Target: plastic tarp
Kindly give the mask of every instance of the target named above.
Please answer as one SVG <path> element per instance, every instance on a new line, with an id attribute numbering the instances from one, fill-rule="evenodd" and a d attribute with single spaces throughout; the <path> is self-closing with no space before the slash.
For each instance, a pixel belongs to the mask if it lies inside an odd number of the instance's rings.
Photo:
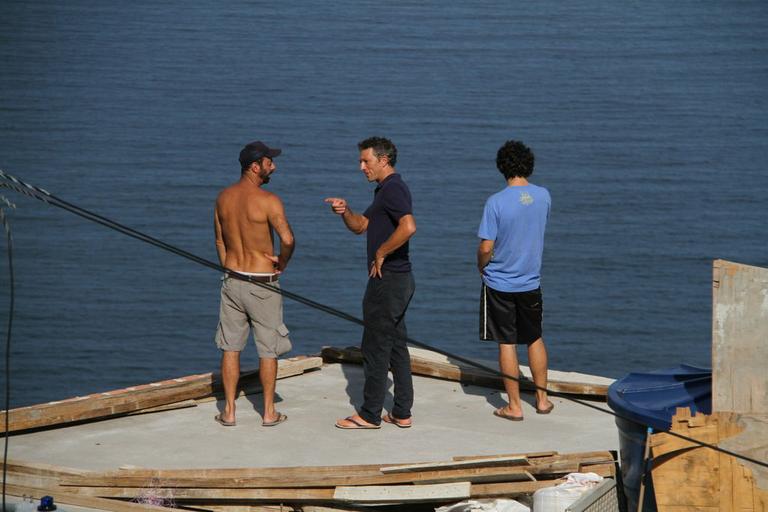
<path id="1" fill-rule="evenodd" d="M 649 426 L 657 430 L 668 430 L 677 407 L 689 407 L 692 413 L 701 412 L 707 414 L 711 414 L 712 388 L 712 373 L 711 369 L 682 364 L 676 367 L 651 371 L 646 373 L 631 373 L 616 381 L 609 387 L 607 401 L 609 406 L 617 413 L 641 424 Z"/>

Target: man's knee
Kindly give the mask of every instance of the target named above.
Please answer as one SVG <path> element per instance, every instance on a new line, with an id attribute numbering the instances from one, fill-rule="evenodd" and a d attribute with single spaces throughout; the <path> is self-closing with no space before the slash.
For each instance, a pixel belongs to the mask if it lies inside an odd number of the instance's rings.
<path id="1" fill-rule="evenodd" d="M 222 360 L 225 361 L 239 361 L 241 352 L 239 351 L 232 351 L 222 350 Z"/>

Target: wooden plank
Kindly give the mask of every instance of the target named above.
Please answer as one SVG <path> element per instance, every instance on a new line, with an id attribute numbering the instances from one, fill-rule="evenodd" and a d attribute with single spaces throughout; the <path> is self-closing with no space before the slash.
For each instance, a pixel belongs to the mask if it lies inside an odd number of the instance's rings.
<path id="1" fill-rule="evenodd" d="M 64 425 L 74 422 L 111 417 L 192 399 L 202 399 L 215 393 L 220 387 L 220 379 L 218 374 L 207 373 L 139 386 L 44 404 L 13 409 L 9 413 L 9 433 L 44 427 Z M 279 360 L 278 378 L 321 367 L 322 359 L 318 357 L 303 357 Z M 258 371 L 246 372 L 241 381 L 244 386 L 249 380 L 258 379 Z M 0 424 L 4 424 L 6 414 L 4 410 L 0 415 Z"/>
<path id="2" fill-rule="evenodd" d="M 768 269 L 721 260 L 714 260 L 713 265 L 712 369 L 713 373 L 712 396 L 712 412 L 731 412 L 761 414 L 768 413 L 768 381 L 765 377 L 765 364 L 768 359 L 768 343 L 765 343 L 768 330 L 768 308 L 765 303 L 768 292 Z"/>
<path id="3" fill-rule="evenodd" d="M 259 477 L 271 477 L 277 479 L 291 480 L 304 477 L 309 473 L 318 479 L 331 478 L 342 476 L 360 476 L 381 475 L 380 468 L 384 466 L 377 464 L 369 465 L 308 466 L 251 468 L 222 468 L 168 469 L 122 468 L 117 471 L 87 472 L 87 478 L 77 479 L 78 478 L 67 479 L 67 485 L 111 486 L 116 485 L 129 486 L 131 481 L 135 481 L 143 483 L 150 480 L 162 481 L 167 480 L 211 481 L 218 480 L 235 480 Z"/>
<path id="4" fill-rule="evenodd" d="M 125 415 L 128 416 L 167 411 L 172 410 L 195 407 L 197 406 L 197 400 L 192 399 L 182 401 L 139 410 L 126 413 Z"/>
<path id="5" fill-rule="evenodd" d="M 711 471 L 709 479 L 717 482 L 718 495 L 716 504 L 722 512 L 732 512 L 739 509 L 734 509 L 734 478 L 733 469 L 739 470 L 738 465 L 734 469 L 733 457 L 722 453 L 714 452 L 710 454 L 700 454 L 700 459 L 707 459 L 713 463 L 709 468 Z M 749 487 L 746 489 L 739 489 L 740 492 L 749 491 Z M 712 452 L 711 449 L 706 451 Z"/>
<path id="6" fill-rule="evenodd" d="M 470 497 L 471 482 L 456 482 L 449 484 L 421 485 L 417 486 L 408 485 L 390 486 L 371 486 L 337 487 L 334 493 L 334 500 L 355 503 L 412 503 L 421 502 L 462 500 Z"/>
<path id="7" fill-rule="evenodd" d="M 459 481 L 486 482 L 529 480 L 533 478 L 526 467 L 481 467 L 475 468 L 436 470 L 407 473 L 384 474 L 377 472 L 350 474 L 340 474 L 319 476 L 305 468 L 301 473 L 296 473 L 287 478 L 285 473 L 274 471 L 258 475 L 227 477 L 207 475 L 203 476 L 179 476 L 167 471 L 165 476 L 148 478 L 144 476 L 122 475 L 115 478 L 107 478 L 87 475 L 83 476 L 61 477 L 60 485 L 75 488 L 139 488 L 147 486 L 150 480 L 158 487 L 179 488 L 190 488 L 213 487 L 224 489 L 302 487 L 306 488 L 353 485 L 386 485 L 420 483 L 447 483 Z M 109 494 L 105 491 L 99 496 L 121 497 L 123 494 Z"/>
<path id="8" fill-rule="evenodd" d="M 540 488 L 552 487 L 565 481 L 559 480 L 536 481 L 495 483 L 480 483 L 472 484 L 470 493 L 470 497 L 475 499 L 484 498 L 511 497 L 531 494 Z"/>
<path id="9" fill-rule="evenodd" d="M 52 476 L 56 477 L 63 476 L 68 476 L 87 475 L 92 472 L 89 471 L 73 468 L 42 463 L 31 462 L 14 459 L 8 459 L 6 467 L 8 472 L 13 472 L 32 475 Z M 0 461 L 0 471 L 4 466 L 1 459 Z"/>
<path id="10" fill-rule="evenodd" d="M 283 365 L 279 369 L 277 378 L 282 379 L 303 374 L 306 370 L 319 369 L 322 365 L 322 358 L 319 362 L 317 357 L 306 357 L 301 360 L 308 362 L 299 366 L 299 364 Z M 263 391 L 260 381 L 257 379 L 259 370 L 255 370 L 255 375 L 249 378 L 243 382 L 239 382 L 236 398 L 259 393 Z M 216 391 L 212 395 L 194 400 L 198 403 L 201 403 L 225 399 L 223 391 Z"/>
<path id="11" fill-rule="evenodd" d="M 308 505 L 303 505 L 300 510 L 300 512 L 360 512 L 361 510 L 368 511 L 371 509 L 369 508 L 360 508 L 362 507 L 348 508 L 352 505 L 343 506 L 334 506 Z"/>
<path id="12" fill-rule="evenodd" d="M 197 508 L 192 508 L 192 510 L 204 510 L 212 512 L 294 512 L 298 509 L 289 506 L 277 505 L 215 505 L 205 504 L 204 506 Z M 314 508 L 305 507 L 301 507 L 300 511 L 305 512 Z"/>
<path id="13" fill-rule="evenodd" d="M 152 487 L 159 493 L 169 493 L 175 501 L 192 502 L 196 501 L 207 502 L 217 500 L 245 500 L 257 502 L 327 502 L 333 500 L 334 488 L 229 488 L 190 488 Z M 135 498 L 141 489 L 128 487 L 71 487 L 68 492 L 79 495 L 131 499 Z"/>
<path id="14" fill-rule="evenodd" d="M 546 451 L 544 452 L 516 453 L 512 454 L 477 455 L 467 456 L 456 456 L 452 457 L 452 460 L 459 461 L 481 459 L 506 458 L 523 457 L 530 460 L 535 458 L 550 457 L 559 455 L 557 451 Z"/>
<path id="15" fill-rule="evenodd" d="M 599 465 L 604 464 L 616 467 L 614 456 L 610 451 L 595 451 L 590 452 L 562 454 L 558 454 L 551 456 L 533 457 L 529 454 L 527 455 L 530 466 L 526 470 L 538 478 L 547 475 L 561 475 L 573 472 L 579 472 L 581 467 L 593 467 L 590 465 Z M 606 468 L 600 468 L 601 476 L 612 476 L 612 473 L 607 472 L 607 465 Z M 472 460 L 476 457 L 462 457 L 461 459 Z M 615 469 L 611 471 L 615 473 Z"/>
<path id="16" fill-rule="evenodd" d="M 485 387 L 504 389 L 502 378 L 495 374 L 464 364 L 456 364 L 431 360 L 411 355 L 411 368 L 413 374 L 427 376 Z M 608 385 L 562 381 L 554 379 L 548 379 L 548 389 L 554 393 L 603 398 L 607 397 Z M 362 356 L 358 348 L 354 347 L 343 349 L 332 347 L 323 347 L 321 354 L 325 362 L 349 363 L 362 364 Z M 525 391 L 532 391 L 536 390 L 529 378 L 522 376 L 520 382 L 520 388 Z"/>
<path id="17" fill-rule="evenodd" d="M 430 478 L 465 478 L 468 474 L 459 467 L 429 473 L 423 470 L 416 476 L 392 476 L 396 473 L 387 473 L 389 469 L 405 465 L 401 464 L 382 465 L 301 466 L 295 467 L 261 468 L 180 469 L 172 470 L 146 469 L 125 469 L 103 472 L 88 472 L 83 475 L 63 476 L 61 480 L 62 485 L 77 486 L 142 487 L 152 480 L 167 486 L 201 487 L 205 485 L 228 487 L 246 487 L 250 486 L 281 487 L 347 485 L 365 485 L 395 483 L 408 483 L 412 481 L 423 481 Z M 540 478 L 550 475 L 562 475 L 577 471 L 580 465 L 614 464 L 613 454 L 609 450 L 530 458 L 530 465 L 517 467 L 517 473 L 527 472 Z M 511 472 L 503 467 L 494 467 L 496 458 L 487 456 L 461 457 L 469 461 L 488 460 L 481 466 L 491 473 L 477 476 L 502 476 Z M 517 475 L 508 478 L 522 478 Z"/>
<path id="18" fill-rule="evenodd" d="M 615 463 L 610 463 L 606 464 L 580 464 L 576 472 L 591 472 L 603 477 L 615 478 L 617 472 Z"/>
<path id="19" fill-rule="evenodd" d="M 444 462 L 434 462 L 382 467 L 381 472 L 385 474 L 411 472 L 416 472 L 428 470 L 453 469 L 461 469 L 479 467 L 514 466 L 530 465 L 525 457 L 501 457 L 495 458 L 491 458 L 480 458 L 471 460 Z"/>
<path id="20" fill-rule="evenodd" d="M 118 512 L 168 512 L 168 508 L 143 504 L 113 500 L 90 496 L 85 496 L 59 491 L 61 490 L 12 485 L 6 485 L 6 494 L 19 497 L 30 496 L 34 499 L 38 500 L 44 496 L 49 495 L 54 498 L 54 502 L 60 505 L 71 505 L 91 508 L 100 510 Z"/>
<path id="21" fill-rule="evenodd" d="M 752 472 L 744 462 L 729 455 L 702 446 L 692 447 L 692 443 L 661 433 L 652 435 L 651 444 L 654 459 L 653 476 L 657 507 L 660 512 L 683 510 L 687 507 L 697 507 L 702 510 L 715 510 L 749 512 L 761 509 L 761 491 Z M 761 428 L 766 415 L 756 417 L 723 412 L 710 415 L 697 414 L 691 418 L 690 411 L 681 411 L 672 418 L 672 431 L 719 446 L 732 443 L 738 447 L 765 446 L 765 428 Z M 750 427 L 758 426 L 758 431 L 750 431 Z"/>

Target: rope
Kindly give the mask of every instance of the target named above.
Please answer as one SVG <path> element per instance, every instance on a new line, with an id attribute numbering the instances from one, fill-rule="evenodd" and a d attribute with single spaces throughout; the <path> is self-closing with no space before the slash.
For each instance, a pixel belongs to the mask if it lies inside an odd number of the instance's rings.
<path id="1" fill-rule="evenodd" d="M 2 196 L 0 196 L 0 220 L 3 224 L 5 229 L 8 247 L 9 280 L 10 280 L 9 292 L 10 298 L 8 324 L 5 351 L 5 384 L 6 388 L 5 397 L 5 432 L 7 433 L 9 429 L 10 393 L 10 355 L 12 324 L 14 309 L 15 290 L 14 283 L 14 276 L 12 252 L 12 240 L 10 224 L 5 214 L 4 206 L 14 209 L 15 205 Z M 4 443 L 3 458 L 2 491 L 2 510 L 7 510 L 6 505 L 6 491 L 8 448 L 9 436 L 6 434 Z"/>
<path id="2" fill-rule="evenodd" d="M 400 338 L 412 345 L 435 352 L 500 377 L 520 382 L 519 378 L 503 373 L 496 369 L 417 340 L 403 336 L 391 331 L 387 331 L 366 325 L 364 321 L 350 314 L 283 289 L 274 287 L 269 284 L 255 281 L 250 276 L 242 274 L 150 236 L 67 202 L 40 188 L 28 184 L 0 170 L 0 178 L 10 180 L 11 184 L 0 183 L 0 187 L 6 187 L 65 210 L 134 238 L 156 246 L 207 267 L 227 274 L 231 277 L 252 283 L 280 294 L 285 297 L 318 310 L 364 327 L 377 333 Z M 669 430 L 660 431 L 700 446 L 706 447 L 768 469 L 768 463 Z M 534 388 L 551 394 L 592 409 L 640 425 L 636 420 L 576 398 L 561 395 L 531 382 Z"/>

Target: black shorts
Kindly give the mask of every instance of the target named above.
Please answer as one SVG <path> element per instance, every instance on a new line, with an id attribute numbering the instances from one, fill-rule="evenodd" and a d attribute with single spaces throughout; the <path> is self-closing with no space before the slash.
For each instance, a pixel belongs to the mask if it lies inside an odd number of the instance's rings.
<path id="1" fill-rule="evenodd" d="M 523 292 L 503 292 L 492 289 L 483 284 L 481 293 L 480 316 L 480 340 L 495 341 L 505 344 L 524 344 L 529 345 L 542 337 L 542 326 L 543 306 L 541 289 Z"/>

